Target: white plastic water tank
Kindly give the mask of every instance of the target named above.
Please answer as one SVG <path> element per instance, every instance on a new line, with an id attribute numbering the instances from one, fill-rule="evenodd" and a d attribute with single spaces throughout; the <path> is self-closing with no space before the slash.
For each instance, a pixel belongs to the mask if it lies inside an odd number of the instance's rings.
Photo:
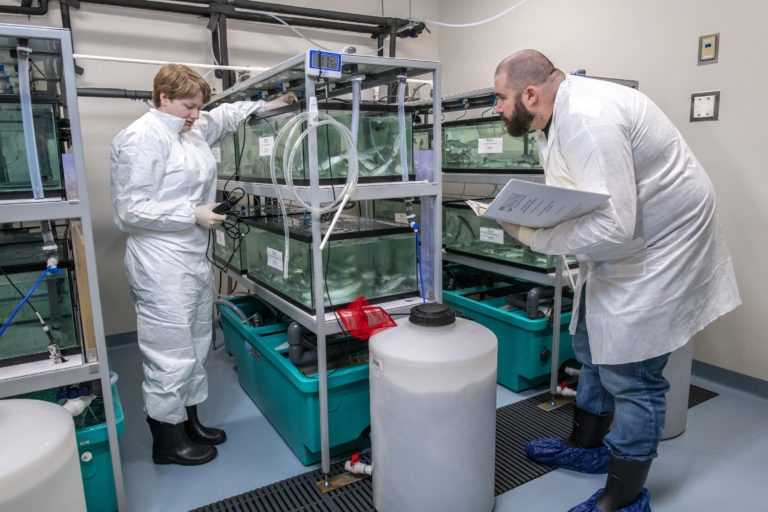
<path id="1" fill-rule="evenodd" d="M 0 401 L 0 500 L 0 511 L 34 511 L 85 512 L 86 507 L 73 420 L 71 415 L 61 406 L 38 400 L 13 399 Z"/>
<path id="2" fill-rule="evenodd" d="M 497 341 L 493 332 L 479 324 L 455 316 L 453 310 L 439 304 L 423 304 L 413 308 L 409 318 L 398 319 L 397 326 L 374 335 L 369 343 L 370 361 L 371 426 L 374 504 L 379 512 L 439 511 L 444 512 L 484 512 L 494 509 L 495 428 Z"/>

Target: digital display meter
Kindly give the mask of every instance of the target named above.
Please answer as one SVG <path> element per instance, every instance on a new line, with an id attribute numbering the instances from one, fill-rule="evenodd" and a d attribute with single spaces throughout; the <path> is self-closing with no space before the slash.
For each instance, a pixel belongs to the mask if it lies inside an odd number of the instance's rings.
<path id="1" fill-rule="evenodd" d="M 340 54 L 315 50 L 308 50 L 306 56 L 306 63 L 305 67 L 307 75 L 334 78 L 341 78 L 342 55 Z"/>

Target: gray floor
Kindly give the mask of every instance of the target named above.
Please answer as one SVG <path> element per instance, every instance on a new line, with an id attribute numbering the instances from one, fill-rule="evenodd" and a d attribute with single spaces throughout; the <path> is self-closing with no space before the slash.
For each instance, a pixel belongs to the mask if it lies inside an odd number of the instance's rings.
<path id="1" fill-rule="evenodd" d="M 135 343 L 110 348 L 110 358 L 113 369 L 119 374 L 118 390 L 125 414 L 125 432 L 120 438 L 123 472 L 129 510 L 139 512 L 166 512 L 185 511 L 242 493 L 316 468 L 301 463 L 239 386 L 233 360 L 222 348 L 211 352 L 206 364 L 209 374 L 210 398 L 199 410 L 204 423 L 226 428 L 228 441 L 219 447 L 219 456 L 210 463 L 199 467 L 158 466 L 151 463 L 151 439 L 141 404 L 141 357 Z M 704 376 L 695 371 L 691 382 L 721 395 L 689 410 L 687 430 L 682 436 L 662 443 L 659 458 L 654 462 L 647 485 L 651 493 L 653 512 L 728 511 L 768 511 L 768 500 L 764 497 L 768 456 L 768 399 L 725 382 L 710 371 Z M 604 484 L 604 476 L 590 476 L 563 470 L 556 470 L 497 497 L 496 512 L 564 512 L 587 498 Z M 541 389 L 515 393 L 498 386 L 498 407 L 540 393 Z"/>

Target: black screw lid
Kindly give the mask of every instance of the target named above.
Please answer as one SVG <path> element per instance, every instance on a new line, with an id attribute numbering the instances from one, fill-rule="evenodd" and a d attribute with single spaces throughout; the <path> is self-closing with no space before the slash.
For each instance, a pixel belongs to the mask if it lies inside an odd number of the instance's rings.
<path id="1" fill-rule="evenodd" d="M 451 308 L 442 304 L 436 303 L 426 303 L 415 306 L 411 309 L 409 319 L 411 323 L 421 326 L 436 327 L 449 325 L 455 322 L 455 311 Z"/>

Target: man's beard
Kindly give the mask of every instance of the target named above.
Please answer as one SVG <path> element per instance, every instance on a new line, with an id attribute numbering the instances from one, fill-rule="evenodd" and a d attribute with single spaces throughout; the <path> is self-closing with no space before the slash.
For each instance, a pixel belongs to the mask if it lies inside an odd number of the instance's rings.
<path id="1" fill-rule="evenodd" d="M 514 137 L 520 137 L 528 133 L 534 116 L 530 111 L 528 111 L 522 102 L 521 93 L 515 96 L 515 113 L 511 119 L 502 116 L 507 132 Z"/>

